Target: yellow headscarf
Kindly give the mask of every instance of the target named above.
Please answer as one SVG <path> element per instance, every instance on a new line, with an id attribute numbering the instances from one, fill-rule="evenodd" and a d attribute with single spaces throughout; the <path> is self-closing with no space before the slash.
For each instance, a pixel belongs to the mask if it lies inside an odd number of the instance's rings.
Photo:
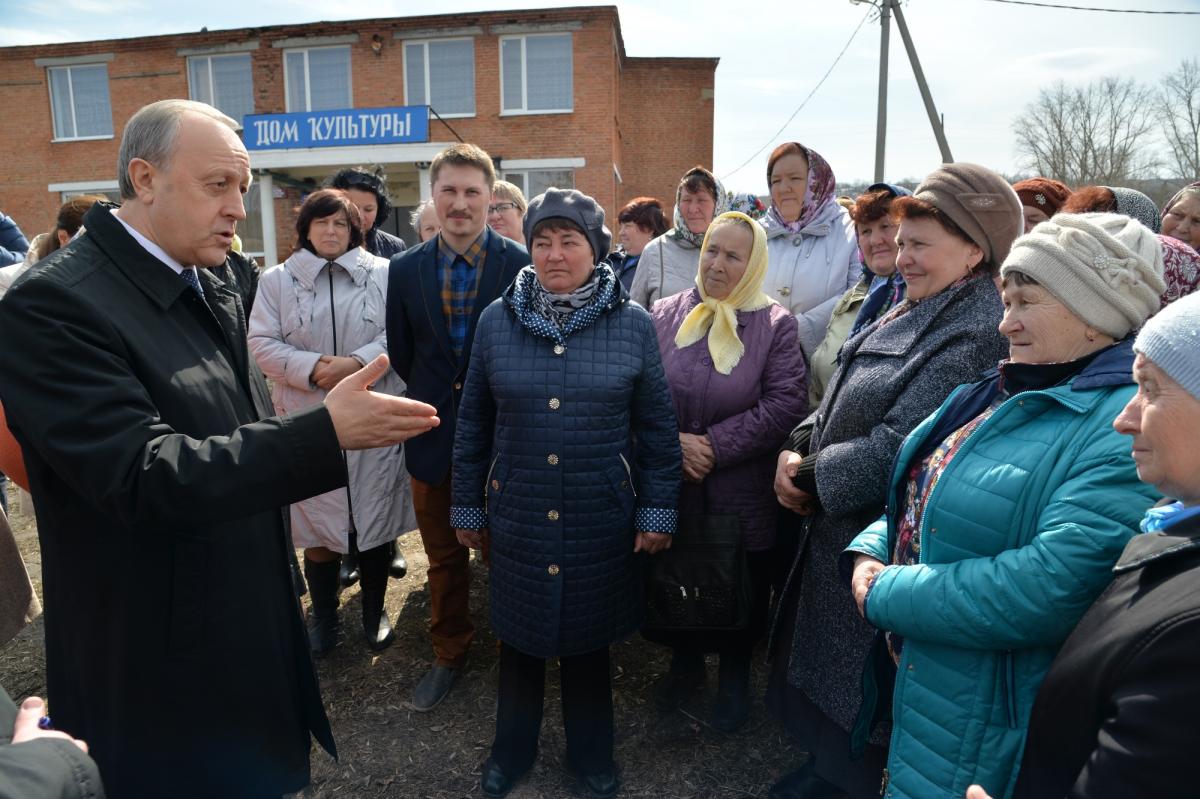
<path id="1" fill-rule="evenodd" d="M 758 310 L 776 302 L 761 291 L 766 275 L 768 263 L 766 235 L 763 227 L 741 212 L 731 211 L 719 215 L 709 227 L 700 250 L 700 264 L 695 281 L 702 301 L 685 318 L 675 337 L 675 345 L 680 348 L 691 346 L 707 335 L 709 350 L 716 370 L 722 374 L 730 374 L 744 354 L 744 346 L 738 335 L 737 312 Z M 722 224 L 729 224 L 739 221 L 746 223 L 752 231 L 753 241 L 746 270 L 738 283 L 725 300 L 717 300 L 707 295 L 704 285 L 702 265 L 712 231 Z"/>

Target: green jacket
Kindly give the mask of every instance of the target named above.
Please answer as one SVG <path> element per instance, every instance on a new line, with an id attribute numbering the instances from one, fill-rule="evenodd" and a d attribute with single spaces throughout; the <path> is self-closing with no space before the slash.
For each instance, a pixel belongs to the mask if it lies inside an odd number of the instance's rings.
<path id="1" fill-rule="evenodd" d="M 1111 578 L 1111 570 L 1146 509 L 1159 498 L 1154 489 L 1138 481 L 1127 438 L 1115 432 L 1111 423 L 1133 394 L 1130 339 L 1109 348 L 1062 386 L 1015 393 L 969 436 L 940 477 L 922 515 L 919 564 L 887 567 L 877 577 L 866 599 L 866 619 L 881 630 L 897 632 L 906 639 L 896 674 L 886 798 L 961 799 L 970 784 L 980 782 L 995 799 L 1012 796 L 1034 697 L 1061 643 Z M 843 570 L 860 551 L 890 563 L 908 471 L 934 444 L 984 410 L 998 389 L 999 376 L 959 388 L 907 438 L 894 464 L 887 516 L 860 534 L 846 551 Z M 859 723 L 876 715 L 867 698 Z M 878 695 L 865 687 L 865 698 Z"/>
<path id="2" fill-rule="evenodd" d="M 55 738 L 43 738 L 14 745 L 10 742 L 18 710 L 5 690 L 0 687 L 0 799 L 104 799 L 105 794 L 95 762 L 72 741 Z"/>

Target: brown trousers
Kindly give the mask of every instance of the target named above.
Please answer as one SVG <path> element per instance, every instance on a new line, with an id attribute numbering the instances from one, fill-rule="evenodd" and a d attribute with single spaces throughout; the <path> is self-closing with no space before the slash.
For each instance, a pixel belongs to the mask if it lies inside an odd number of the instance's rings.
<path id="1" fill-rule="evenodd" d="M 437 664 L 458 669 L 464 664 L 469 646 L 475 634 L 469 611 L 470 574 L 469 569 L 469 550 L 458 542 L 454 528 L 450 524 L 451 482 L 448 476 L 441 484 L 430 484 L 412 477 L 412 492 L 415 511 L 423 544 L 429 563 L 427 575 L 431 604 L 430 632 Z"/>

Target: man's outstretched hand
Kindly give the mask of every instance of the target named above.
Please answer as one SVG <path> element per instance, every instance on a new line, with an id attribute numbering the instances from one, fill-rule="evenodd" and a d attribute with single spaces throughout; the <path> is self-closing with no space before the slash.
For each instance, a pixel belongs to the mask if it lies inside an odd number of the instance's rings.
<path id="1" fill-rule="evenodd" d="M 426 432 L 441 423 L 433 406 L 414 400 L 373 392 L 369 388 L 386 373 L 390 363 L 386 355 L 380 355 L 368 364 L 339 382 L 327 393 L 324 403 L 332 419 L 340 446 L 348 450 L 367 449 L 394 445 Z"/>

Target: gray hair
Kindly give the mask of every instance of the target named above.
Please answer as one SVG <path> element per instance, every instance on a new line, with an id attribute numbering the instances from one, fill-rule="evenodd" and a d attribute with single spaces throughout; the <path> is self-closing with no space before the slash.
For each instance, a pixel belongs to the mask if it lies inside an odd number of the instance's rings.
<path id="1" fill-rule="evenodd" d="M 135 188 L 129 176 L 129 168 L 133 159 L 140 159 L 162 169 L 170 161 L 178 138 L 180 121 L 185 114 L 191 112 L 207 117 L 225 125 L 235 132 L 239 130 L 239 124 L 233 119 L 207 104 L 195 101 L 179 99 L 168 99 L 149 104 L 138 110 L 126 124 L 120 146 L 117 166 L 119 187 L 122 200 L 136 199 Z"/>
<path id="2" fill-rule="evenodd" d="M 434 203 L 432 198 L 421 201 L 419 204 L 411 213 L 410 218 L 411 225 L 417 233 L 419 239 L 420 235 L 419 223 L 420 217 L 426 210 L 433 208 Z"/>

